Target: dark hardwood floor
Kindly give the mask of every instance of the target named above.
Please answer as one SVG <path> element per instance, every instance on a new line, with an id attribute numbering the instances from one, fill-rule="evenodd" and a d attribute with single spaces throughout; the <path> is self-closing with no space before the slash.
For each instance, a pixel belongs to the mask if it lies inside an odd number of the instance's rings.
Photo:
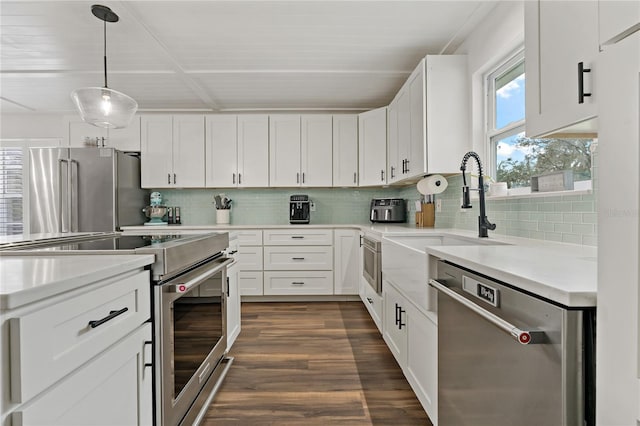
<path id="1" fill-rule="evenodd" d="M 363 305 L 359 302 L 317 302 L 313 303 L 242 303 L 242 331 L 231 352 L 235 360 L 202 424 L 207 426 L 234 425 L 432 425 Z"/>

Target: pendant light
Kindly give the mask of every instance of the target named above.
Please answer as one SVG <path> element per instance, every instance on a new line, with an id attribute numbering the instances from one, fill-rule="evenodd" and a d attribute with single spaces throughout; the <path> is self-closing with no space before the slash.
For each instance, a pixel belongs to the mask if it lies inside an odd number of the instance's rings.
<path id="1" fill-rule="evenodd" d="M 98 127 L 115 129 L 127 127 L 131 121 L 138 108 L 137 102 L 126 94 L 108 88 L 107 83 L 106 29 L 106 22 L 118 22 L 119 18 L 110 8 L 102 5 L 93 5 L 91 8 L 92 14 L 104 22 L 104 87 L 87 87 L 76 89 L 71 93 L 71 97 L 83 121 Z"/>

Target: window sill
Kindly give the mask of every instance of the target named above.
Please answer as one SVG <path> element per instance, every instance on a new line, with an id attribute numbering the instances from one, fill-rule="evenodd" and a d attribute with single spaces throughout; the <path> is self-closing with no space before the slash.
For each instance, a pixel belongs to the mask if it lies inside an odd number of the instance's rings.
<path id="1" fill-rule="evenodd" d="M 592 181 L 575 182 L 576 189 L 571 190 L 544 192 L 532 192 L 530 187 L 510 189 L 508 191 L 508 195 L 492 196 L 488 194 L 485 199 L 489 201 L 494 200 L 506 200 L 528 198 L 537 198 L 563 196 L 584 195 L 593 194 Z"/>

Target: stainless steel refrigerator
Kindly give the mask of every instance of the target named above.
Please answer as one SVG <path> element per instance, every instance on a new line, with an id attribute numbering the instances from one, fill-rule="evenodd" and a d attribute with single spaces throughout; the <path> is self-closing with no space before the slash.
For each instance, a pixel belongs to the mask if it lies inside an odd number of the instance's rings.
<path id="1" fill-rule="evenodd" d="M 30 233 L 51 233 L 109 231 L 118 230 L 121 226 L 140 225 L 146 221 L 142 210 L 148 203 L 148 191 L 140 188 L 140 158 L 111 148 L 88 148 L 31 148 L 29 154 L 29 199 Z"/>

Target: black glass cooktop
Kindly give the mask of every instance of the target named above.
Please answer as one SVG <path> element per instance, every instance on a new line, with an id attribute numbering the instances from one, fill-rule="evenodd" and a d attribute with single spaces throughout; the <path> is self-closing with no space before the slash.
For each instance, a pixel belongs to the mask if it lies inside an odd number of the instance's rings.
<path id="1" fill-rule="evenodd" d="M 177 240 L 186 237 L 179 235 L 158 235 L 134 236 L 130 235 L 124 236 L 113 236 L 85 241 L 81 241 L 72 243 L 60 243 L 37 249 L 40 250 L 53 251 L 100 250 L 131 250 L 139 248 L 151 246 Z"/>

